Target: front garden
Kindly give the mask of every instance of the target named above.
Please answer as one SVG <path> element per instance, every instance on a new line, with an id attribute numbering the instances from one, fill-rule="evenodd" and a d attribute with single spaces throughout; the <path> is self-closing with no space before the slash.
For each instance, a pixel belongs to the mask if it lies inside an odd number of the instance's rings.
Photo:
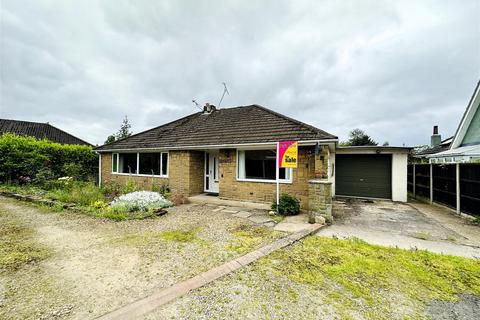
<path id="1" fill-rule="evenodd" d="M 56 211 L 72 210 L 97 217 L 116 220 L 141 219 L 156 216 L 164 213 L 163 209 L 173 205 L 168 199 L 169 195 L 166 187 L 164 193 L 148 191 L 142 191 L 133 181 L 129 182 L 124 185 L 112 182 L 99 187 L 95 183 L 87 181 L 75 181 L 70 176 L 56 180 L 46 181 L 42 183 L 14 184 L 0 184 L 0 192 L 9 196 L 22 195 L 26 197 L 15 197 L 30 201 L 35 204 L 46 207 Z"/>
<path id="2" fill-rule="evenodd" d="M 97 186 L 95 174 L 98 170 L 98 157 L 92 150 L 91 146 L 62 145 L 46 140 L 39 140 L 32 137 L 25 137 L 12 134 L 5 134 L 0 136 L 0 192 L 44 206 L 48 206 L 52 209 L 58 211 L 70 209 L 97 217 L 106 218 L 115 220 L 140 219 L 162 214 L 162 209 L 173 205 L 168 199 L 169 195 L 168 185 L 152 185 L 152 192 L 141 191 L 135 181 L 129 180 L 124 185 L 113 182 L 104 184 L 101 188 Z"/>

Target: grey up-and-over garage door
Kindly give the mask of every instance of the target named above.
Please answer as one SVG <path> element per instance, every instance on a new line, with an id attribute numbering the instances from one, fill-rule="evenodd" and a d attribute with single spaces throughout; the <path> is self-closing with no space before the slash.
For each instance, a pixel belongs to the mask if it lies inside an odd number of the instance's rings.
<path id="1" fill-rule="evenodd" d="M 336 154 L 335 168 L 335 194 L 339 196 L 348 196 L 392 199 L 392 187 L 391 185 L 392 177 L 391 155 L 371 154 Z"/>

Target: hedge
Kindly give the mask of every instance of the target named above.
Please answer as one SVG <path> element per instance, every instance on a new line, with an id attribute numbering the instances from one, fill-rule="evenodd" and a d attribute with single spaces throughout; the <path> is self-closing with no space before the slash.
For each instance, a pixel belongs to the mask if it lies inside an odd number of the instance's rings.
<path id="1" fill-rule="evenodd" d="M 74 145 L 64 145 L 52 142 L 48 140 L 39 140 L 33 137 L 18 136 L 10 133 L 0 135 L 0 182 L 12 182 L 25 180 L 46 179 L 53 179 L 64 176 L 72 176 L 80 180 L 87 180 L 94 177 L 98 168 L 98 156 L 92 150 L 92 146 Z"/>

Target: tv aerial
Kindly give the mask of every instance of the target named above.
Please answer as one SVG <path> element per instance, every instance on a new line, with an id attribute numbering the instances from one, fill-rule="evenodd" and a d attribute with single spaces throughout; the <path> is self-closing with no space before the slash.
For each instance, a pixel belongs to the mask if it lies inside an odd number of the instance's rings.
<path id="1" fill-rule="evenodd" d="M 222 82 L 224 89 L 220 100 L 218 104 L 218 106 L 219 108 L 224 98 L 225 94 L 228 94 L 229 96 L 229 92 L 227 86 L 225 82 Z"/>

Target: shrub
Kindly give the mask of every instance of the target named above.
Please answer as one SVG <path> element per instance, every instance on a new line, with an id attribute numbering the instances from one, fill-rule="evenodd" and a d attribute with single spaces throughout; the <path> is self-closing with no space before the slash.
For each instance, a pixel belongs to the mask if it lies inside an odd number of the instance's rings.
<path id="1" fill-rule="evenodd" d="M 150 209 L 155 209 L 168 207 L 172 205 L 172 203 L 164 198 L 162 195 L 156 192 L 144 191 L 138 191 L 123 195 L 115 199 L 111 204 L 111 208 L 116 212 L 124 211 L 131 212 L 138 211 L 142 211 L 146 212 Z"/>
<path id="2" fill-rule="evenodd" d="M 295 197 L 285 193 L 280 195 L 278 209 L 278 213 L 281 215 L 295 215 L 299 213 L 300 211 L 300 201 Z M 276 200 L 275 198 L 271 206 L 272 210 L 277 210 Z"/>
<path id="3" fill-rule="evenodd" d="M 0 181 L 6 182 L 11 181 L 17 181 L 21 177 L 29 177 L 32 179 L 38 179 L 40 183 L 63 176 L 73 176 L 78 179 L 83 180 L 87 180 L 95 175 L 98 165 L 98 156 L 93 152 L 91 146 L 73 145 L 63 145 L 46 140 L 38 140 L 33 137 L 26 137 L 8 133 L 0 136 Z"/>

